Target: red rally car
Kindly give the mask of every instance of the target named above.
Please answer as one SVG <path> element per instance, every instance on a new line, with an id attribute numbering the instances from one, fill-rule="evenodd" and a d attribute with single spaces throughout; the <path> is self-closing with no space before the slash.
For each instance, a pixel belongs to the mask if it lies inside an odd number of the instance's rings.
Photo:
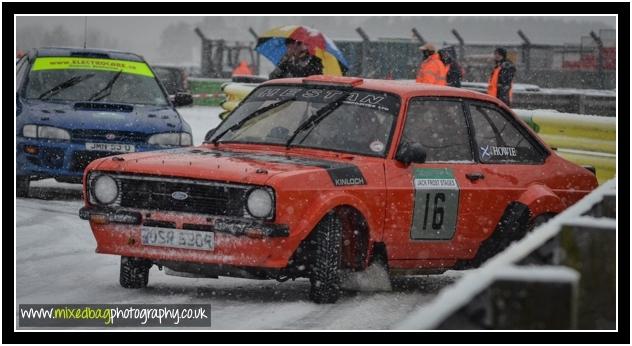
<path id="1" fill-rule="evenodd" d="M 97 242 L 97 253 L 121 255 L 120 284 L 128 289 L 146 287 L 150 266 L 200 277 L 230 276 L 282 280 L 306 276 L 311 282 L 310 299 L 319 303 L 335 302 L 339 296 L 341 273 L 362 270 L 375 261 L 383 262 L 391 274 L 438 273 L 447 270 L 477 266 L 529 231 L 533 226 L 572 205 L 597 186 L 595 174 L 562 158 L 549 148 L 502 102 L 483 94 L 455 88 L 359 78 L 316 76 L 269 81 L 256 88 L 226 120 L 208 134 L 202 146 L 114 156 L 93 161 L 86 169 L 83 177 L 85 202 L 79 217 L 88 220 Z"/>

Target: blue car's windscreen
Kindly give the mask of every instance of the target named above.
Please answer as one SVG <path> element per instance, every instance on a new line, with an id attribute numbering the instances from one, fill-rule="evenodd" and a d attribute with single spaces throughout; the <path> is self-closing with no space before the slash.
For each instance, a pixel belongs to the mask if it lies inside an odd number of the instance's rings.
<path id="1" fill-rule="evenodd" d="M 109 66 L 105 69 L 101 66 L 70 65 L 60 68 L 48 62 L 39 65 L 37 60 L 29 73 L 23 94 L 26 98 L 31 99 L 66 101 L 89 101 L 136 104 L 157 105 L 161 106 L 168 105 L 168 101 L 154 76 L 144 63 L 128 63 L 137 71 L 130 70 L 129 65 L 118 68 Z M 103 59 L 85 59 L 91 62 Z"/>

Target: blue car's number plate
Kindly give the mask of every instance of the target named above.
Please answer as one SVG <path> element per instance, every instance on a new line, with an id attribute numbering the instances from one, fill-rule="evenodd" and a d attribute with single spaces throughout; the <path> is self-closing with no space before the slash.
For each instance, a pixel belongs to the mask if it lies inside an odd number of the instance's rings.
<path id="1" fill-rule="evenodd" d="M 107 143 L 86 143 L 86 150 L 95 151 L 102 151 L 123 152 L 135 152 L 135 146 L 129 144 Z"/>
<path id="2" fill-rule="evenodd" d="M 214 233 L 212 232 L 187 230 L 156 227 L 142 226 L 141 231 L 141 241 L 143 245 L 182 248 L 204 250 L 212 251 L 214 247 Z"/>

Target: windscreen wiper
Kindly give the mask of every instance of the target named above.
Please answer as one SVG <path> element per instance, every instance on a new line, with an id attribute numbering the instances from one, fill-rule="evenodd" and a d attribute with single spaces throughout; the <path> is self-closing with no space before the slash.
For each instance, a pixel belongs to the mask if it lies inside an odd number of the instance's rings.
<path id="1" fill-rule="evenodd" d="M 89 101 L 96 101 L 104 98 L 110 95 L 111 94 L 111 90 L 114 84 L 119 77 L 122 73 L 122 70 L 121 70 L 115 74 L 113 78 L 109 81 L 105 87 L 98 91 L 88 98 Z"/>
<path id="2" fill-rule="evenodd" d="M 313 128 L 330 114 L 336 109 L 343 104 L 343 102 L 348 96 L 351 92 L 346 92 L 341 96 L 337 98 L 337 99 L 326 105 L 321 108 L 299 125 L 289 138 L 286 143 L 286 147 L 289 148 L 291 144 L 298 134 L 309 128 Z"/>
<path id="3" fill-rule="evenodd" d="M 296 100 L 296 98 L 292 97 L 269 105 L 265 107 L 261 108 L 254 112 L 248 115 L 241 120 L 220 133 L 220 134 L 214 137 L 210 142 L 215 145 L 217 145 L 218 140 L 230 131 L 236 130 L 245 124 L 249 120 L 272 109 L 276 108 L 290 101 Z"/>
<path id="4" fill-rule="evenodd" d="M 79 76 L 75 76 L 63 82 L 44 92 L 38 96 L 38 99 L 45 100 L 57 94 L 63 90 L 71 87 L 81 82 L 94 76 L 94 74 L 86 74 Z"/>

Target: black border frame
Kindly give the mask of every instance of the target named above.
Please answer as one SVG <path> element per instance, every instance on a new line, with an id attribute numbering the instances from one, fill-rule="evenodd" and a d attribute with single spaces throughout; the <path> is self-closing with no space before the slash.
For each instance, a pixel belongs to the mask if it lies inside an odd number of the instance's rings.
<path id="1" fill-rule="evenodd" d="M 304 333 L 260 332 L 221 334 L 188 334 L 184 336 L 171 333 L 146 333 L 134 335 L 130 332 L 108 332 L 96 334 L 83 331 L 77 332 L 14 332 L 13 327 L 15 312 L 13 303 L 14 293 L 12 288 L 14 269 L 11 256 L 15 250 L 13 246 L 13 233 L 6 217 L 3 235 L 5 260 L 3 275 L 5 280 L 3 300 L 5 304 L 3 315 L 3 342 L 8 343 L 86 343 L 94 341 L 101 343 L 206 343 L 211 342 L 234 343 L 256 343 L 279 344 L 308 342 L 339 343 L 349 342 L 366 344 L 383 343 L 475 343 L 494 344 L 517 343 L 615 343 L 630 344 L 629 315 L 629 259 L 630 255 L 627 210 L 618 233 L 618 251 L 621 256 L 618 266 L 620 276 L 618 282 L 619 297 L 618 304 L 618 332 L 563 332 L 545 333 L 515 332 L 480 333 L 476 332 L 408 333 L 355 333 L 348 335 L 334 331 L 327 333 L 308 332 Z M 5 32 L 10 33 L 16 13 L 39 13 L 52 15 L 72 13 L 79 14 L 92 12 L 111 13 L 120 11 L 130 13 L 146 13 L 153 10 L 155 14 L 163 14 L 235 12 L 256 14 L 267 13 L 287 14 L 332 11 L 336 13 L 394 14 L 407 13 L 440 13 L 452 10 L 461 13 L 480 14 L 533 13 L 535 9 L 551 14 L 589 13 L 618 14 L 619 41 L 618 58 L 618 91 L 625 101 L 618 104 L 619 120 L 622 127 L 629 124 L 628 100 L 629 70 L 629 29 L 630 3 L 572 3 L 422 3 L 355 3 L 348 6 L 337 4 L 248 3 L 240 4 L 229 3 L 215 4 L 187 3 L 144 3 L 140 4 L 100 3 L 2 3 Z M 624 177 L 617 193 L 623 192 L 619 207 L 627 209 L 629 198 L 628 178 L 629 133 L 624 130 L 619 133 L 619 140 L 626 140 L 618 149 L 620 162 L 618 175 Z M 5 168 L 15 164 L 12 155 L 15 142 L 6 134 L 3 148 Z M 10 193 L 6 192 L 15 186 L 14 176 L 6 168 L 4 172 L 5 210 L 8 214 Z M 14 103 L 6 101 L 2 104 L 7 115 L 14 111 Z M 11 116 L 4 116 L 5 134 L 11 130 Z M 11 71 L 14 65 L 12 59 L 6 58 L 3 71 Z M 12 51 L 11 40 L 5 39 L 3 45 L 5 53 Z M 13 99 L 6 86 L 14 82 L 5 82 L 5 100 Z"/>

